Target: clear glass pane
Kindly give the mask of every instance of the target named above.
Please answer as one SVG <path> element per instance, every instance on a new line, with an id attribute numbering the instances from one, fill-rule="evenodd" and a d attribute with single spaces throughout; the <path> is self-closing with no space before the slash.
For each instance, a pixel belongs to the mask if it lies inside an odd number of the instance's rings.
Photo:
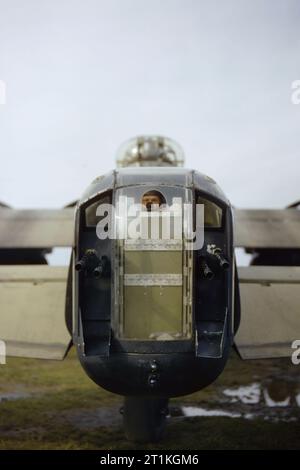
<path id="1" fill-rule="evenodd" d="M 222 212 L 223 212 L 221 208 L 213 202 L 206 199 L 201 196 L 197 196 L 197 204 L 203 204 L 204 206 L 204 222 L 205 228 L 221 228 L 222 226 Z"/>

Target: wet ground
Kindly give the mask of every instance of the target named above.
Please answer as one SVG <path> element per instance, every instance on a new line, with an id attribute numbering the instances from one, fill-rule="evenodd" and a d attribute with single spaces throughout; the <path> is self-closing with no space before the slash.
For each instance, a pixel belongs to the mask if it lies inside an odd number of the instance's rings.
<path id="1" fill-rule="evenodd" d="M 300 448 L 300 366 L 292 365 L 289 359 L 254 361 L 243 361 L 233 352 L 225 371 L 215 383 L 206 389 L 191 395 L 171 400 L 166 435 L 163 443 L 146 446 L 151 449 L 198 449 L 209 448 L 213 449 L 268 448 Z M 128 443 L 125 438 L 122 426 L 122 417 L 119 411 L 122 404 L 122 398 L 98 388 L 86 377 L 76 359 L 74 350 L 64 362 L 30 360 L 10 358 L 6 366 L 0 366 L 1 377 L 0 390 L 0 449 L 25 448 L 70 448 L 74 449 L 89 448 L 126 449 L 139 448 L 136 444 Z"/>
<path id="2" fill-rule="evenodd" d="M 179 407 L 173 410 L 173 414 L 190 417 L 217 416 L 225 416 L 231 418 L 241 418 L 251 420 L 258 418 L 273 422 L 284 421 L 288 422 L 293 421 L 298 421 L 300 417 L 300 385 L 297 378 L 289 382 L 279 377 L 261 382 L 255 382 L 245 385 L 236 387 L 220 388 L 217 393 L 217 396 L 211 406 L 207 406 L 208 403 L 186 406 Z"/>

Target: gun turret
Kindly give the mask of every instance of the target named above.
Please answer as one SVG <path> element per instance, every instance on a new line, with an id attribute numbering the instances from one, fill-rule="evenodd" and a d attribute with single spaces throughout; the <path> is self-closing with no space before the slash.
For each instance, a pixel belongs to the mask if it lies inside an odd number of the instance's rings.
<path id="1" fill-rule="evenodd" d="M 213 271 L 211 270 L 206 261 L 204 257 L 201 257 L 200 260 L 200 266 L 201 272 L 204 278 L 209 280 L 213 279 L 214 275 Z"/>
<path id="2" fill-rule="evenodd" d="M 221 248 L 217 247 L 217 246 L 212 244 L 207 246 L 207 251 L 208 253 L 216 258 L 219 264 L 222 269 L 227 270 L 229 267 L 229 262 L 224 256 L 222 252 Z"/>

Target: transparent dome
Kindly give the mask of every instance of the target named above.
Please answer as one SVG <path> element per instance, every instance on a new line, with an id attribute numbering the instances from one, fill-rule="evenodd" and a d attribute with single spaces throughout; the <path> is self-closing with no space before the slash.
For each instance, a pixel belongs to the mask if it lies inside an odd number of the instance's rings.
<path id="1" fill-rule="evenodd" d="M 122 144 L 117 153 L 117 167 L 140 166 L 182 166 L 184 162 L 184 154 L 180 145 L 171 139 L 160 136 L 139 136 L 129 140 Z"/>

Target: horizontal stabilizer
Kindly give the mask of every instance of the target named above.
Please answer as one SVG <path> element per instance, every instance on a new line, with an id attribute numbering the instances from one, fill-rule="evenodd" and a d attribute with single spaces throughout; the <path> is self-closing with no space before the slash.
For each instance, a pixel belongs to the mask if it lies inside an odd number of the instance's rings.
<path id="1" fill-rule="evenodd" d="M 67 268 L 63 267 L 37 266 L 0 266 L 0 339 L 6 343 L 6 355 L 24 357 L 48 359 L 63 359 L 68 349 L 71 339 L 65 323 L 65 310 L 66 290 Z"/>
<path id="2" fill-rule="evenodd" d="M 20 210 L 5 208 L 0 208 L 0 248 L 46 248 L 72 246 L 74 235 L 74 208 L 67 208 L 55 210 L 48 209 Z M 235 246 L 249 248 L 300 248 L 300 211 L 296 209 L 269 210 L 260 209 L 256 210 L 246 209 L 248 210 L 234 209 L 235 221 Z"/>
<path id="3" fill-rule="evenodd" d="M 17 248 L 42 248 L 65 247 L 72 246 L 74 234 L 74 208 L 67 208 L 55 210 L 49 209 L 37 209 L 31 210 L 27 209 L 21 210 L 5 208 L 0 208 L 0 249 Z"/>
<path id="4" fill-rule="evenodd" d="M 248 210 L 235 209 L 234 214 L 235 218 L 234 229 L 235 246 L 255 249 L 260 248 L 277 248 L 281 249 L 285 248 L 296 249 L 300 249 L 300 211 L 296 209 L 285 209 L 281 210 L 271 209 L 267 210 L 263 209 Z"/>
<path id="5" fill-rule="evenodd" d="M 293 350 L 291 346 L 294 340 L 300 339 L 300 267 L 282 267 L 251 266 L 239 268 L 239 272 L 241 296 L 241 325 L 234 340 L 242 359 L 262 358 L 291 357 Z"/>

